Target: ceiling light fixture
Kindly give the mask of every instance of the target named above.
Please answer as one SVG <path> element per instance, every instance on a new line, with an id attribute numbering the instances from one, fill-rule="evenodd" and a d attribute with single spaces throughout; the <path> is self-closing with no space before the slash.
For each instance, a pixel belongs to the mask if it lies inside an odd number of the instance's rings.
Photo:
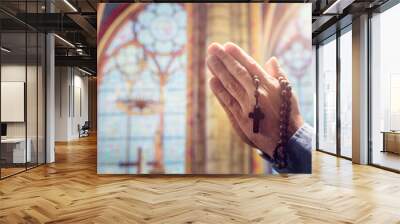
<path id="1" fill-rule="evenodd" d="M 78 10 L 67 0 L 63 0 L 65 4 L 67 4 L 74 12 L 78 12 Z"/>
<path id="2" fill-rule="evenodd" d="M 331 4 L 322 14 L 326 15 L 329 14 L 342 14 L 344 9 L 354 2 L 354 0 L 337 0 Z"/>
<path id="3" fill-rule="evenodd" d="M 1 51 L 3 51 L 7 53 L 10 53 L 12 51 L 4 47 L 1 47 L 1 49 L 0 47 Z"/>
<path id="4" fill-rule="evenodd" d="M 62 41 L 66 44 L 73 48 L 75 48 L 75 45 L 65 39 L 60 36 L 56 34 L 53 35 L 58 38 L 58 39 Z"/>
<path id="5" fill-rule="evenodd" d="M 78 67 L 78 71 L 79 70 L 84 73 L 90 76 L 94 75 L 93 74 L 85 70 Z"/>

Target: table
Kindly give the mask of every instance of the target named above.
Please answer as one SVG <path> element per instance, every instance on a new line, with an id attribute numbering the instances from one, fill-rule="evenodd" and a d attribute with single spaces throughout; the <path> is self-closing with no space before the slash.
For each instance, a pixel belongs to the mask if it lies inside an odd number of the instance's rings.
<path id="1" fill-rule="evenodd" d="M 380 133 L 383 133 L 383 148 L 382 152 L 390 152 L 400 154 L 400 131 L 384 131 Z"/>
<path id="2" fill-rule="evenodd" d="M 2 151 L 1 153 L 3 158 L 6 158 L 6 161 L 12 163 L 17 164 L 22 163 L 31 162 L 31 146 L 32 142 L 30 138 L 27 138 L 26 141 L 28 143 L 26 149 L 26 153 L 25 150 L 25 138 L 7 138 L 5 139 L 1 139 Z"/>

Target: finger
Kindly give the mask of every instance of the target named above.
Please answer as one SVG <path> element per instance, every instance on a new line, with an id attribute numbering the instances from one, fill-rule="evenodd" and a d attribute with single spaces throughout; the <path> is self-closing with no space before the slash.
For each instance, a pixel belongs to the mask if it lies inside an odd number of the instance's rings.
<path id="1" fill-rule="evenodd" d="M 240 121 L 242 118 L 242 112 L 239 104 L 234 97 L 230 95 L 230 94 L 224 87 L 221 81 L 217 78 L 213 77 L 210 81 L 210 87 L 213 92 L 221 104 L 224 104 L 231 112 L 237 121 Z"/>
<path id="2" fill-rule="evenodd" d="M 284 72 L 278 61 L 276 57 L 272 57 L 265 63 L 264 67 L 267 72 L 272 76 L 277 79 L 279 78 L 277 77 L 283 76 L 284 78 L 288 80 L 288 78 Z"/>
<path id="3" fill-rule="evenodd" d="M 242 111 L 247 111 L 246 104 L 247 106 L 246 101 L 247 95 L 245 90 L 241 84 L 234 78 L 226 68 L 225 66 L 217 56 L 212 55 L 207 58 L 207 64 L 212 74 L 220 80 L 225 88 L 236 100 L 240 105 Z"/>
<path id="4" fill-rule="evenodd" d="M 251 75 L 249 73 L 243 65 L 242 65 L 229 54 L 225 51 L 222 45 L 216 43 L 212 43 L 208 49 L 208 53 L 211 55 L 215 55 L 216 56 L 220 59 L 227 69 L 234 77 L 244 88 L 249 95 L 253 95 L 254 91 L 254 87 Z"/>
<path id="5" fill-rule="evenodd" d="M 260 65 L 250 56 L 247 53 L 234 43 L 229 42 L 224 45 L 224 47 L 225 51 L 234 57 L 240 64 L 244 66 L 251 75 L 255 75 L 259 76 L 261 81 L 267 85 L 272 87 L 272 77 L 262 69 Z"/>
<path id="6" fill-rule="evenodd" d="M 247 144 L 255 148 L 256 148 L 255 144 L 252 142 L 250 140 L 245 134 L 238 123 L 238 122 L 235 118 L 231 111 L 229 109 L 225 104 L 221 103 L 221 105 L 226 113 L 231 124 L 236 133 L 241 139 L 243 141 Z"/>
<path id="7" fill-rule="evenodd" d="M 251 142 L 247 137 L 241 128 L 238 121 L 235 116 L 231 111 L 231 108 L 225 104 L 223 100 L 220 100 L 220 99 L 216 93 L 217 98 L 227 115 L 233 127 L 233 128 L 238 135 L 244 142 L 253 147 L 256 147 L 254 143 Z M 224 88 L 222 85 L 222 84 L 217 78 L 213 77 L 210 81 L 210 85 L 213 92 L 217 92 L 224 91 L 220 89 Z"/>
<path id="8" fill-rule="evenodd" d="M 266 62 L 264 66 L 266 71 L 270 74 L 275 78 L 277 79 L 281 76 L 285 78 L 285 79 L 289 81 L 289 80 L 286 74 L 280 64 L 277 58 L 273 56 Z M 297 100 L 297 96 L 294 94 L 292 98 L 292 103 L 297 104 L 298 104 Z M 293 108 L 297 108 L 299 107 L 295 107 Z"/>

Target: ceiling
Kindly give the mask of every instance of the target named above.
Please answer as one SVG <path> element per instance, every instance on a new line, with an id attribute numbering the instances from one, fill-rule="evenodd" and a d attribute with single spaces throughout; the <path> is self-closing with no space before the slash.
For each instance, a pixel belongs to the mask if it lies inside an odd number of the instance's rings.
<path id="1" fill-rule="evenodd" d="M 338 29 L 339 30 L 351 24 L 353 18 L 370 11 L 373 11 L 381 6 L 390 0 L 313 0 L 312 3 L 313 12 L 312 21 L 313 22 L 312 27 L 313 44 L 317 44 L 336 33 Z"/>
<path id="2" fill-rule="evenodd" d="M 3 45 L 13 49 L 12 53 L 6 54 L 11 58 L 17 58 L 26 55 L 25 48 L 25 35 L 18 35 L 18 33 L 25 32 L 26 29 L 33 32 L 52 32 L 56 33 L 55 43 L 56 65 L 69 65 L 73 62 L 74 66 L 78 66 L 92 73 L 96 74 L 96 16 L 97 0 L 48 0 L 46 5 L 46 0 L 0 0 L 0 18 L 3 37 L 8 39 L 3 41 Z M 36 47 L 28 44 L 27 52 L 28 58 L 31 58 L 30 51 L 34 55 Z"/>
<path id="3" fill-rule="evenodd" d="M 56 65 L 72 65 L 79 66 L 95 72 L 96 70 L 96 40 L 97 14 L 96 10 L 98 2 L 131 2 L 133 1 L 103 0 L 48 0 L 47 6 L 44 0 L 1 0 L 0 5 L 0 17 L 2 32 L 19 32 L 28 28 L 39 31 L 54 32 L 61 38 L 56 37 Z M 303 1 L 293 0 L 272 0 L 268 2 L 274 3 L 281 2 L 312 3 L 312 21 L 313 43 L 315 44 L 326 38 L 336 32 L 336 29 L 350 24 L 353 17 L 379 6 L 388 0 L 307 0 Z M 17 46 L 20 39 L 9 37 L 12 40 L 16 40 Z"/>

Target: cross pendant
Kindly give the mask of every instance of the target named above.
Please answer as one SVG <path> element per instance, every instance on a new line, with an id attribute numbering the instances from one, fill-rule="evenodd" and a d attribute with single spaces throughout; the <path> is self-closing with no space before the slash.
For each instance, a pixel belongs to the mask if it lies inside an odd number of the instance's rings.
<path id="1" fill-rule="evenodd" d="M 263 113 L 258 105 L 255 105 L 252 113 L 251 111 L 248 116 L 249 116 L 249 118 L 253 119 L 253 133 L 258 133 L 259 131 L 260 120 L 261 120 L 265 117 Z"/>

